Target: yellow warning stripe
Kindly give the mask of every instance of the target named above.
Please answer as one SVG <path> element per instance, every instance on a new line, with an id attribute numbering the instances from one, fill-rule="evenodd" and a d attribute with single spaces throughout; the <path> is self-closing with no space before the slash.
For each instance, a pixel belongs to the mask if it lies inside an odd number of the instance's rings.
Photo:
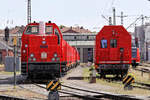
<path id="1" fill-rule="evenodd" d="M 57 81 L 56 84 L 50 89 L 52 90 L 56 88 L 56 87 L 59 83 Z"/>
<path id="2" fill-rule="evenodd" d="M 53 81 L 52 81 L 46 86 L 47 90 L 53 83 Z"/>
<path id="3" fill-rule="evenodd" d="M 125 83 L 128 83 L 132 78 L 133 77 L 129 78 L 127 82 Z"/>
<path id="4" fill-rule="evenodd" d="M 132 84 L 133 83 L 136 81 L 132 80 Z"/>
<path id="5" fill-rule="evenodd" d="M 60 85 L 57 89 L 57 90 L 61 90 L 61 86 Z"/>
<path id="6" fill-rule="evenodd" d="M 123 83 L 128 77 L 127 75 L 123 80 Z"/>

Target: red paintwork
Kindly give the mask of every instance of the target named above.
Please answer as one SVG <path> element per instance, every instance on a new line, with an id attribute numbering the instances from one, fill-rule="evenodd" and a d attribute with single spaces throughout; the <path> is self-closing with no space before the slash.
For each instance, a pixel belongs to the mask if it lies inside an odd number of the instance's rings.
<path id="1" fill-rule="evenodd" d="M 138 47 L 137 50 L 137 57 L 136 62 L 139 63 L 140 63 L 140 52 Z"/>
<path id="2" fill-rule="evenodd" d="M 104 26 L 100 32 L 96 35 L 96 39 L 95 52 L 95 63 L 98 64 L 121 64 L 119 63 L 127 64 L 131 64 L 131 36 L 126 30 L 123 26 Z M 110 45 L 110 39 L 117 39 L 117 47 L 115 48 L 111 48 Z M 103 39 L 103 38 L 107 40 L 107 48 L 101 48 L 101 44 L 100 44 L 101 39 Z M 121 58 L 121 57 L 120 48 L 124 48 L 124 50 L 123 57 Z M 121 62 L 121 60 L 122 58 L 122 61 L 124 62 Z M 98 67 L 97 65 L 96 69 Z"/>
<path id="3" fill-rule="evenodd" d="M 137 49 L 137 54 L 136 58 L 133 58 L 132 56 L 132 61 L 136 61 L 137 64 L 141 63 L 140 62 L 140 53 L 139 48 L 135 48 Z"/>

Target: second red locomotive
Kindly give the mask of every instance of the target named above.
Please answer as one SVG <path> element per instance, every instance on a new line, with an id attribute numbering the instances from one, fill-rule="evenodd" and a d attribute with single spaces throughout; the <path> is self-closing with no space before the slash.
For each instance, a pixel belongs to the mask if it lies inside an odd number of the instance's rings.
<path id="1" fill-rule="evenodd" d="M 56 24 L 51 22 L 45 23 L 42 22 L 38 23 L 34 22 L 27 25 L 23 33 L 22 38 L 21 57 L 21 74 L 24 75 L 25 75 L 31 78 L 50 77 L 50 76 L 55 77 L 60 77 L 61 75 L 66 73 L 66 71 L 72 67 L 74 67 L 78 64 L 80 59 L 77 49 L 74 49 L 76 48 L 70 46 L 64 39 L 63 41 L 63 37 L 61 33 L 61 32 Z"/>
<path id="2" fill-rule="evenodd" d="M 132 47 L 132 65 L 134 68 L 140 64 L 140 52 L 138 47 Z"/>
<path id="3" fill-rule="evenodd" d="M 95 67 L 98 72 L 101 76 L 102 77 L 106 77 L 104 76 L 110 74 L 115 75 L 121 75 L 122 78 L 125 74 L 127 74 L 129 66 L 130 66 L 131 62 L 131 36 L 126 30 L 123 26 L 115 25 L 117 26 L 104 26 L 100 32 L 96 35 L 95 50 Z"/>

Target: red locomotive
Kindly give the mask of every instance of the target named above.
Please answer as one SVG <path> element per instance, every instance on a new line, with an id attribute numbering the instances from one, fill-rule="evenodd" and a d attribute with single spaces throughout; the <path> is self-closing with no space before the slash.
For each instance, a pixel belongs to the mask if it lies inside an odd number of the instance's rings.
<path id="1" fill-rule="evenodd" d="M 132 47 L 132 66 L 135 67 L 139 65 L 140 61 L 140 52 L 138 47 Z"/>
<path id="2" fill-rule="evenodd" d="M 104 76 L 108 74 L 117 75 L 121 75 L 122 78 L 128 71 L 128 69 L 131 63 L 131 36 L 126 30 L 123 26 L 116 25 L 118 26 L 104 26 L 100 32 L 96 35 L 95 55 L 95 67 L 98 72 L 101 76 L 102 77 L 106 77 Z"/>
<path id="3" fill-rule="evenodd" d="M 49 21 L 48 23 L 42 23 L 44 22 L 36 23 L 36 22 L 28 24 L 25 29 L 22 36 L 21 58 L 21 73 L 22 75 L 26 75 L 30 78 L 41 78 L 46 77 L 46 78 L 51 76 L 54 77 L 59 77 L 63 74 L 65 74 L 67 70 L 78 65 L 79 63 L 80 58 L 78 52 L 75 48 L 70 46 L 64 39 L 63 41 L 63 37 L 61 33 L 61 32 L 56 24 Z"/>

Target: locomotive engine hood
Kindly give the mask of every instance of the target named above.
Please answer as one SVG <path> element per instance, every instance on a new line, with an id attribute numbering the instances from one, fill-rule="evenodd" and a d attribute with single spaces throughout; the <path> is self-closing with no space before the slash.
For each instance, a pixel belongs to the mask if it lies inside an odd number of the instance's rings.
<path id="1" fill-rule="evenodd" d="M 34 36 L 36 35 L 32 36 L 32 35 L 27 38 L 29 38 L 28 41 L 28 48 L 29 46 L 28 51 L 28 61 L 32 62 L 37 61 L 37 62 L 40 61 L 38 62 L 43 61 L 44 63 L 44 61 L 48 62 L 46 61 L 50 61 L 54 60 L 53 57 L 57 55 L 58 57 L 58 55 L 60 52 L 59 53 L 59 48 L 57 42 L 57 36 L 53 35 L 54 36 L 37 36 L 39 35 Z"/>

